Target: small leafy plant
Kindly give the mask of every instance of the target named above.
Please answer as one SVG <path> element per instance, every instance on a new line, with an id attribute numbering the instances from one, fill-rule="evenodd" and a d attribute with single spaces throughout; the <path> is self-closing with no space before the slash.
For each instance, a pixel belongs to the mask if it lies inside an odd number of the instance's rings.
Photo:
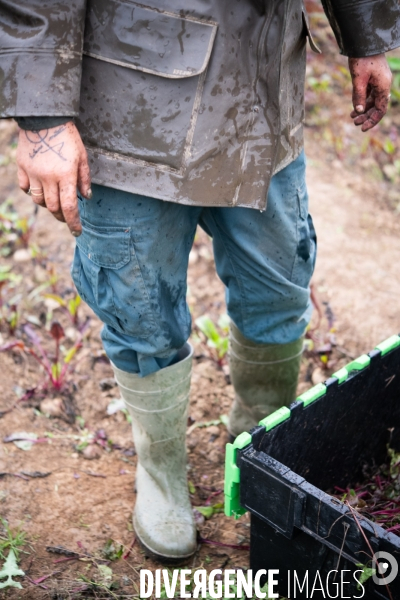
<path id="1" fill-rule="evenodd" d="M 11 199 L 8 199 L 0 205 L 0 256 L 9 256 L 19 248 L 28 248 L 30 244 L 30 238 L 36 220 L 36 216 L 38 211 L 38 207 L 36 207 L 32 214 L 28 217 L 21 217 L 14 207 Z"/>
<path id="2" fill-rule="evenodd" d="M 20 318 L 22 294 L 18 293 L 15 293 L 15 287 L 21 280 L 21 276 L 11 272 L 11 267 L 6 265 L 0 265 L 0 326 L 4 324 L 9 335 L 14 335 L 16 329 Z"/>
<path id="3" fill-rule="evenodd" d="M 12 295 L 6 299 L 4 293 L 1 297 L 0 304 L 0 326 L 6 326 L 1 328 L 2 330 L 6 329 L 7 333 L 12 336 L 15 335 L 16 329 L 19 324 L 21 316 L 21 306 L 22 294 L 18 293 Z"/>
<path id="4" fill-rule="evenodd" d="M 229 326 L 229 319 L 228 315 L 224 314 L 219 319 L 216 326 L 208 315 L 204 315 L 196 319 L 195 323 L 197 328 L 204 335 L 208 347 L 212 349 L 212 356 L 219 366 L 223 366 L 225 357 L 228 350 L 229 342 L 228 338 Z"/>
<path id="5" fill-rule="evenodd" d="M 5 552 L 12 550 L 14 553 L 17 560 L 21 549 L 25 544 L 26 533 L 19 528 L 15 529 L 10 528 L 6 519 L 0 517 L 1 528 L 0 531 L 0 558 L 5 559 Z"/>
<path id="6" fill-rule="evenodd" d="M 335 495 L 352 509 L 365 516 L 378 524 L 388 531 L 400 536 L 400 506 L 398 500 L 400 496 L 400 454 L 398 453 L 388 445 L 387 450 L 387 458 L 384 464 L 380 465 L 379 469 L 364 483 L 353 488 L 343 489 L 336 486 L 335 490 L 340 493 Z"/>
<path id="7" fill-rule="evenodd" d="M 26 575 L 18 566 L 18 560 L 21 549 L 26 543 L 25 539 L 26 535 L 20 528 L 16 529 L 11 529 L 5 519 L 0 517 L 1 528 L 0 531 L 0 558 L 5 561 L 0 571 L 0 580 L 4 579 L 6 580 L 0 583 L 0 589 L 11 587 L 22 589 L 22 585 L 14 580 L 13 577 L 22 576 Z"/>
<path id="8" fill-rule="evenodd" d="M 88 326 L 89 322 L 87 322 L 80 332 L 77 340 L 69 350 L 64 350 L 60 343 L 65 336 L 64 329 L 58 321 L 52 321 L 50 328 L 50 334 L 54 341 L 54 354 L 51 355 L 45 348 L 39 335 L 29 325 L 25 325 L 23 329 L 31 345 L 29 345 L 22 340 L 15 340 L 0 347 L 0 351 L 18 350 L 27 355 L 32 356 L 45 372 L 46 378 L 43 388 L 47 389 L 48 386 L 57 391 L 61 391 L 64 387 L 66 383 L 66 378 L 72 363 L 81 347 L 84 334 Z"/>
<path id="9" fill-rule="evenodd" d="M 0 580 L 5 578 L 5 582 L 0 582 L 0 589 L 11 587 L 22 589 L 22 585 L 18 582 L 12 578 L 18 576 L 23 576 L 26 574 L 18 566 L 16 556 L 13 550 L 11 548 L 0 572 Z"/>
<path id="10" fill-rule="evenodd" d="M 58 303 L 70 319 L 73 325 L 79 329 L 81 325 L 79 318 L 78 309 L 82 302 L 80 296 L 76 293 L 74 293 L 73 297 L 67 300 L 66 300 L 57 294 L 51 293 L 46 293 L 43 297 L 51 299 Z"/>
<path id="11" fill-rule="evenodd" d="M 78 443 L 76 444 L 75 448 L 78 452 L 82 452 L 88 447 L 93 445 L 97 445 L 104 449 L 109 451 L 113 449 L 114 445 L 111 439 L 109 439 L 104 429 L 100 429 L 92 431 L 87 428 L 85 428 L 80 432 L 79 436 L 74 436 Z"/>
<path id="12" fill-rule="evenodd" d="M 396 57 L 391 57 L 389 56 L 387 60 L 390 68 L 393 74 L 393 77 L 391 89 L 392 98 L 397 102 L 400 102 L 400 58 Z"/>
<path id="13" fill-rule="evenodd" d="M 113 539 L 108 539 L 101 551 L 102 556 L 107 560 L 112 561 L 118 560 L 122 557 L 124 552 L 124 548 L 122 544 L 117 544 Z"/>

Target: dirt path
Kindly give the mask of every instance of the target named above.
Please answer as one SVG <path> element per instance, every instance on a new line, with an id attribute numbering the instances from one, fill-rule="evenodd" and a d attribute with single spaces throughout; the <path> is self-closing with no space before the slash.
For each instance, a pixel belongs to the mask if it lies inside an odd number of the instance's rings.
<path id="1" fill-rule="evenodd" d="M 398 215 L 381 202 L 374 187 L 359 174 L 345 171 L 340 163 L 329 166 L 318 158 L 317 145 L 310 140 L 309 153 L 308 181 L 311 212 L 313 216 L 318 236 L 318 257 L 314 281 L 322 297 L 327 296 L 337 319 L 338 343 L 355 355 L 371 350 L 377 343 L 400 331 L 400 307 L 397 299 L 400 294 L 400 283 L 398 262 L 400 255 L 400 223 Z"/>

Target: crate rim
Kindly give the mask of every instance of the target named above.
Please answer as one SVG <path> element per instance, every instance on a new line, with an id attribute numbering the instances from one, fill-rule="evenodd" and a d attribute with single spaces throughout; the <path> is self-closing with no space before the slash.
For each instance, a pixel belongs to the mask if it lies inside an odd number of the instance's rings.
<path id="1" fill-rule="evenodd" d="M 248 432 L 242 432 L 233 442 L 226 445 L 225 462 L 224 493 L 225 498 L 224 507 L 225 515 L 237 519 L 247 511 L 240 504 L 239 498 L 240 490 L 240 469 L 237 464 L 237 452 L 252 443 L 252 435 Z M 302 403 L 304 409 L 324 396 L 327 391 L 326 383 L 333 379 L 338 381 L 339 385 L 345 383 L 354 372 L 363 370 L 369 366 L 371 361 L 371 354 L 378 352 L 383 356 L 400 346 L 400 335 L 392 335 L 376 346 L 372 351 L 357 358 L 334 373 L 326 382 L 317 384 L 299 396 L 291 406 Z M 291 417 L 291 409 L 287 407 L 282 407 L 259 422 L 259 426 L 265 427 L 265 433 L 276 427 Z"/>

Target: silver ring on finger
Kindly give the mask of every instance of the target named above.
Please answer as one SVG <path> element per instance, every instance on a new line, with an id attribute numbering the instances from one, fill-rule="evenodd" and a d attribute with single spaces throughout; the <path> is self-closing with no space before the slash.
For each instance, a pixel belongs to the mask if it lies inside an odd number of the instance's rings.
<path id="1" fill-rule="evenodd" d="M 43 188 L 39 187 L 34 188 L 32 187 L 31 186 L 27 192 L 28 195 L 33 196 L 38 196 L 43 195 Z M 36 191 L 36 192 L 38 191 L 42 193 L 37 194 L 33 193 Z"/>
<path id="2" fill-rule="evenodd" d="M 30 195 L 33 197 L 40 197 L 44 196 L 43 189 L 40 193 L 36 193 L 31 190 L 30 191 Z"/>

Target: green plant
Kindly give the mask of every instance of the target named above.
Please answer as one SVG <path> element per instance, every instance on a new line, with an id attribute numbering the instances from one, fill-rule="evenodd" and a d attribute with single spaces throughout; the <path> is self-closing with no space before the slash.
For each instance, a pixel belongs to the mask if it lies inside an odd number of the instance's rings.
<path id="1" fill-rule="evenodd" d="M 29 293 L 28 298 L 31 301 L 36 301 L 42 294 L 46 289 L 50 288 L 53 294 L 58 294 L 59 277 L 55 267 L 53 264 L 49 263 L 46 268 L 48 275 L 48 279 L 38 285 Z"/>
<path id="2" fill-rule="evenodd" d="M 33 213 L 27 217 L 21 217 L 15 209 L 11 199 L 6 199 L 0 206 L 0 256 L 8 256 L 14 252 L 17 248 L 28 248 L 32 231 L 35 223 L 38 207 L 36 206 Z"/>
<path id="3" fill-rule="evenodd" d="M 318 77 L 312 76 L 307 77 L 307 83 L 313 91 L 317 92 L 324 92 L 331 91 L 331 85 L 332 81 L 330 75 L 325 73 Z"/>
<path id="4" fill-rule="evenodd" d="M 216 504 L 208 506 L 195 506 L 194 508 L 207 519 L 211 518 L 214 514 L 223 513 L 224 511 L 224 503 L 216 503 Z"/>
<path id="5" fill-rule="evenodd" d="M 207 346 L 213 350 L 213 356 L 218 364 L 222 366 L 226 354 L 228 350 L 229 340 L 228 341 L 229 323 L 229 319 L 228 315 L 224 314 L 219 319 L 216 326 L 208 315 L 204 315 L 196 319 L 195 324 L 199 331 L 205 336 L 206 340 Z"/>
<path id="6" fill-rule="evenodd" d="M 22 585 L 20 583 L 13 580 L 13 577 L 19 576 L 23 576 L 26 574 L 18 566 L 16 556 L 14 550 L 10 549 L 6 560 L 0 572 L 0 579 L 6 578 L 6 581 L 0 583 L 0 589 L 11 587 L 22 589 Z"/>
<path id="7" fill-rule="evenodd" d="M 359 582 L 357 585 L 357 589 L 360 589 L 362 584 L 363 584 L 374 575 L 376 574 L 376 570 L 361 563 L 356 563 L 356 567 L 357 565 L 362 571 L 362 573 L 359 578 Z"/>
<path id="8" fill-rule="evenodd" d="M 0 558 L 5 559 L 5 551 L 10 550 L 14 552 L 16 559 L 18 559 L 21 548 L 25 545 L 26 541 L 26 536 L 25 532 L 20 529 L 22 528 L 12 529 L 10 528 L 7 521 L 4 518 L 0 517 L 0 520 L 2 527 L 0 531 Z"/>
<path id="9" fill-rule="evenodd" d="M 60 391 L 64 386 L 66 381 L 66 377 L 71 365 L 82 345 L 83 336 L 89 323 L 87 322 L 80 332 L 77 340 L 69 350 L 64 350 L 61 346 L 61 341 L 65 336 L 64 330 L 59 322 L 53 321 L 50 327 L 50 334 L 54 341 L 55 351 L 52 356 L 44 347 L 41 338 L 29 325 L 25 325 L 23 329 L 33 347 L 29 346 L 22 340 L 15 340 L 0 347 L 0 352 L 18 349 L 22 352 L 33 357 L 43 368 L 47 377 L 44 387 L 50 384 L 53 389 Z M 60 355 L 63 351 L 63 356 Z"/>
<path id="10" fill-rule="evenodd" d="M 123 555 L 124 549 L 122 544 L 118 544 L 111 539 L 109 539 L 104 546 L 101 551 L 102 556 L 107 560 L 114 561 L 120 559 Z"/>
<path id="11" fill-rule="evenodd" d="M 11 270 L 11 266 L 4 265 L 0 265 L 0 292 L 6 284 L 16 284 L 20 282 L 21 280 L 21 276 L 19 275 L 14 274 Z"/>
<path id="12" fill-rule="evenodd" d="M 390 68 L 392 70 L 393 76 L 391 89 L 392 99 L 397 102 L 400 102 L 400 58 L 396 57 L 392 57 L 388 56 L 387 60 Z"/>
<path id="13" fill-rule="evenodd" d="M 9 335 L 14 335 L 20 316 L 20 303 L 22 298 L 22 294 L 15 294 L 14 291 L 15 286 L 21 281 L 21 276 L 12 273 L 10 266 L 4 265 L 0 265 L 0 325 L 6 324 Z"/>
<path id="14" fill-rule="evenodd" d="M 0 322 L 6 323 L 9 335 L 14 335 L 19 321 L 19 315 L 18 304 L 15 297 L 10 303 L 6 303 L 1 307 L 0 316 Z"/>
<path id="15" fill-rule="evenodd" d="M 77 445 L 76 443 L 75 448 L 78 452 L 82 452 L 89 446 L 97 445 L 108 451 L 110 451 L 117 446 L 108 437 L 104 429 L 98 429 L 93 431 L 88 429 L 89 428 L 85 428 L 80 431 L 79 435 L 72 436 L 73 439 L 77 440 Z M 113 540 L 108 540 L 111 542 Z"/>
<path id="16" fill-rule="evenodd" d="M 79 319 L 78 310 L 82 302 L 80 296 L 76 293 L 74 293 L 73 297 L 67 300 L 66 300 L 57 294 L 51 293 L 45 293 L 44 296 L 45 298 L 49 298 L 53 300 L 58 303 L 71 320 L 71 321 L 74 326 L 79 328 L 80 323 Z"/>

